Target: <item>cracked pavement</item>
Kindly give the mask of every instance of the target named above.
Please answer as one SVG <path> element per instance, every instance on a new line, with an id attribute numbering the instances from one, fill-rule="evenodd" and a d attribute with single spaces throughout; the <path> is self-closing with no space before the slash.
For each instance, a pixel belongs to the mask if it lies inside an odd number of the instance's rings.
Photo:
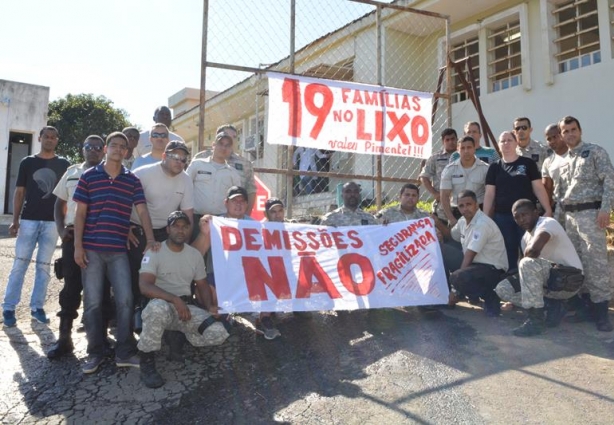
<path id="1" fill-rule="evenodd" d="M 0 422 L 4 424 L 111 423 L 236 424 L 294 423 L 307 424 L 365 424 L 400 423 L 439 424 L 462 423 L 611 423 L 614 416 L 614 333 L 598 333 L 592 324 L 564 324 L 537 337 L 523 339 L 511 336 L 511 329 L 523 321 L 521 311 L 508 312 L 498 319 L 487 319 L 477 307 L 461 303 L 456 309 L 422 315 L 416 308 L 287 314 L 277 316 L 282 337 L 268 342 L 253 331 L 249 315 L 240 316 L 231 336 L 221 347 L 186 347 L 186 365 L 166 361 L 166 346 L 157 356 L 157 367 L 167 383 L 157 390 L 145 388 L 140 382 L 138 369 L 118 369 L 109 358 L 95 375 L 82 375 L 79 361 L 86 356 L 85 334 L 73 331 L 75 355 L 51 362 L 44 355 L 57 336 L 59 320 L 55 315 L 61 282 L 52 277 L 45 308 L 52 323 L 45 325 L 30 322 L 28 303 L 34 268 L 30 266 L 17 312 L 18 326 L 0 331 Z M 13 260 L 14 239 L 0 239 L 0 277 L 4 285 Z"/>

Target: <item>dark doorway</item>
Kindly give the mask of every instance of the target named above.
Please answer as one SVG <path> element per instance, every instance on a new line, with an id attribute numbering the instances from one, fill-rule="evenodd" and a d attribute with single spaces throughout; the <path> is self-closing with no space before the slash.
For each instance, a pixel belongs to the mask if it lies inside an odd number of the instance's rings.
<path id="1" fill-rule="evenodd" d="M 30 154 L 31 150 L 33 135 L 26 133 L 10 132 L 8 150 L 6 184 L 4 206 L 4 214 L 13 214 L 13 199 L 17 178 L 20 163 L 22 159 Z"/>

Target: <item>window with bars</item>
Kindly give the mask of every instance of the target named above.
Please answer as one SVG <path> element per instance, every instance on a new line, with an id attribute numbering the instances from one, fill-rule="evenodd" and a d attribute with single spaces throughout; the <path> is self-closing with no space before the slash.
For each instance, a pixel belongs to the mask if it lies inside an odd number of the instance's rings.
<path id="1" fill-rule="evenodd" d="M 451 56 L 455 62 L 468 57 L 471 58 L 471 68 L 476 82 L 478 95 L 480 86 L 479 75 L 479 43 L 477 35 L 475 37 L 466 39 L 464 41 L 454 44 L 451 48 Z M 453 86 L 452 91 L 452 103 L 463 101 L 469 98 L 468 94 L 464 87 L 458 74 L 455 69 L 452 69 L 452 82 Z M 467 79 L 469 81 L 468 76 Z"/>
<path id="2" fill-rule="evenodd" d="M 490 85 L 493 92 L 507 89 L 521 84 L 522 80 L 521 55 L 521 43 L 520 20 L 515 20 L 490 30 L 488 36 L 488 53 L 489 57 L 488 66 L 488 73 Z"/>
<path id="3" fill-rule="evenodd" d="M 560 73 L 566 72 L 601 62 L 597 0 L 572 0 L 556 4 L 552 12 L 555 18 L 554 28 L 556 36 L 554 42 L 557 47 L 556 59 Z"/>

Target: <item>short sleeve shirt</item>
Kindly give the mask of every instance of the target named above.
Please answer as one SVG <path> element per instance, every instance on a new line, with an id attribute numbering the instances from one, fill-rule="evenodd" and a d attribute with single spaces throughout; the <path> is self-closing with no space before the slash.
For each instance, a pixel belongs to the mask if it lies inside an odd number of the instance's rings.
<path id="1" fill-rule="evenodd" d="M 54 221 L 54 206 L 56 198 L 53 191 L 58 182 L 71 164 L 64 158 L 56 156 L 49 159 L 41 158 L 36 155 L 24 157 L 20 163 L 16 184 L 17 187 L 25 187 L 25 196 L 21 214 L 21 219 L 40 221 Z"/>
<path id="2" fill-rule="evenodd" d="M 64 226 L 70 226 L 74 224 L 77 205 L 73 198 L 73 196 L 80 178 L 85 170 L 86 165 L 83 162 L 82 164 L 74 165 L 68 168 L 56 186 L 53 192 L 56 197 L 67 202 L 67 209 L 64 221 Z"/>
<path id="3" fill-rule="evenodd" d="M 451 153 L 445 152 L 440 152 L 428 158 L 419 176 L 430 179 L 432 185 L 435 190 L 439 191 L 440 185 L 440 181 L 443 170 L 448 165 Z"/>
<path id="4" fill-rule="evenodd" d="M 450 204 L 454 207 L 458 205 L 458 195 L 465 190 L 470 190 L 475 193 L 479 204 L 484 203 L 485 187 L 485 181 L 489 166 L 476 158 L 476 160 L 470 168 L 463 167 L 460 159 L 446 166 L 442 174 L 440 190 L 450 190 L 452 196 Z"/>
<path id="5" fill-rule="evenodd" d="M 581 261 L 569 237 L 561 225 L 555 219 L 547 217 L 540 217 L 537 221 L 536 225 L 532 232 L 525 232 L 522 239 L 521 244 L 523 252 L 529 243 L 536 238 L 543 232 L 548 233 L 550 238 L 543 248 L 539 257 L 545 259 L 553 263 L 577 268 L 581 270 L 583 269 Z"/>
<path id="6" fill-rule="evenodd" d="M 506 250 L 502 234 L 495 222 L 479 209 L 469 224 L 467 224 L 465 217 L 462 217 L 452 229 L 452 237 L 461 243 L 464 254 L 468 249 L 477 253 L 473 261 L 474 263 L 489 264 L 500 270 L 508 271 L 508 263 Z"/>
<path id="7" fill-rule="evenodd" d="M 170 250 L 165 241 L 158 252 L 154 252 L 150 250 L 145 253 L 141 263 L 140 273 L 148 273 L 156 276 L 156 286 L 176 296 L 191 296 L 191 282 L 194 280 L 201 280 L 206 278 L 206 272 L 203 259 L 199 251 L 185 243 L 181 252 L 175 252 Z"/>
<path id="8" fill-rule="evenodd" d="M 241 178 L 237 171 L 228 164 L 219 164 L 213 161 L 211 157 L 203 159 L 196 159 L 191 162 L 187 170 L 187 173 L 194 186 L 194 203 L 195 213 L 201 215 L 208 214 L 219 215 L 226 212 L 225 199 L 227 191 L 231 186 L 241 186 Z"/>
<path id="9" fill-rule="evenodd" d="M 167 227 L 167 219 L 171 212 L 178 210 L 189 210 L 194 208 L 193 184 L 187 173 L 183 171 L 175 176 L 171 176 L 165 173 L 161 163 L 141 167 L 133 172 L 140 179 L 147 202 L 147 206 L 151 220 L 153 229 L 159 229 Z M 131 219 L 134 223 L 141 224 L 136 210 L 133 209 Z"/>
<path id="10" fill-rule="evenodd" d="M 497 161 L 489 167 L 486 177 L 486 185 L 492 185 L 496 187 L 495 196 L 495 212 L 500 213 L 511 213 L 512 204 L 520 199 L 529 199 L 535 203 L 537 199 L 533 191 L 532 182 L 536 180 L 541 181 L 541 174 L 537 168 L 537 164 L 533 160 L 523 157 L 518 157 L 515 161 L 507 163 L 502 160 Z"/>
<path id="11" fill-rule="evenodd" d="M 86 170 L 82 175 L 73 196 L 74 201 L 87 204 L 87 210 L 83 240 L 83 247 L 87 250 L 107 252 L 125 252 L 130 224 L 130 216 L 133 205 L 144 204 L 146 201 L 140 181 L 133 173 L 122 166 L 121 172 L 113 180 L 105 171 L 103 162 L 97 166 Z"/>

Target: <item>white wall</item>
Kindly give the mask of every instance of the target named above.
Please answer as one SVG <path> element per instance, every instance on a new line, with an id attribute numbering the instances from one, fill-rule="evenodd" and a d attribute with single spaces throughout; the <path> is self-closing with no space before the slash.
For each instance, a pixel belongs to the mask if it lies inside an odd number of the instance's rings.
<path id="1" fill-rule="evenodd" d="M 46 125 L 49 99 L 49 88 L 40 86 L 4 80 L 0 80 L 0 182 L 0 199 L 3 206 L 6 190 L 5 184 L 7 172 L 8 149 L 9 137 L 10 132 L 33 133 L 31 152 L 36 153 L 41 149 L 38 140 L 39 130 Z"/>

